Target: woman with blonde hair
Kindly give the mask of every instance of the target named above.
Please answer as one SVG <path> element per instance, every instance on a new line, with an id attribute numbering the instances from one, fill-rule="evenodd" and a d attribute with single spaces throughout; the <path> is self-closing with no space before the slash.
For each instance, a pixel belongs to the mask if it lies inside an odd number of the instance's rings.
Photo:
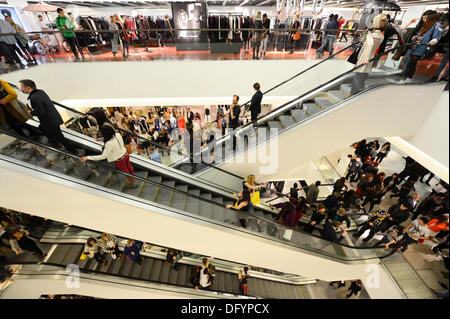
<path id="1" fill-rule="evenodd" d="M 112 52 L 114 57 L 116 57 L 117 52 L 119 51 L 119 47 L 121 43 L 118 30 L 119 30 L 117 25 L 116 24 L 116 20 L 115 16 L 110 16 L 110 21 L 109 28 L 112 32 L 112 41 L 111 39 L 112 47 Z"/>
<path id="2" fill-rule="evenodd" d="M 120 41 L 122 42 L 123 48 L 123 58 L 128 58 L 129 54 L 129 44 L 131 40 L 127 31 L 126 30 L 125 32 L 126 28 L 118 14 L 115 14 L 114 16 L 117 29 L 121 31 L 122 32 L 119 32 Z M 126 55 L 125 53 L 126 50 Z"/>

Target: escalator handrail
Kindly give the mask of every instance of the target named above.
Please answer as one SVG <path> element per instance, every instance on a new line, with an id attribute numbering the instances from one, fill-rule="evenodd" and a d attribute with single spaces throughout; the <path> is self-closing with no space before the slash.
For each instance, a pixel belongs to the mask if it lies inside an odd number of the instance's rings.
<path id="1" fill-rule="evenodd" d="M 122 175 L 128 176 L 153 185 L 167 189 L 171 191 L 181 193 L 186 196 L 191 197 L 210 204 L 223 208 L 225 207 L 216 202 L 180 190 L 175 188 L 152 181 L 146 179 L 141 177 L 117 170 L 116 168 L 105 165 L 105 164 L 93 161 L 88 161 L 91 163 Z M 6 131 L 0 128 L 0 133 L 4 134 L 35 145 L 70 157 L 80 159 L 81 157 L 43 144 L 24 137 L 22 137 L 12 132 Z M 292 229 L 292 230 L 305 235 L 317 238 L 325 242 L 333 243 L 324 239 L 319 236 L 302 231 L 292 227 L 281 225 L 271 220 L 255 215 L 248 211 L 247 215 L 264 221 L 271 224 L 279 227 L 283 227 L 287 229 Z M 340 243 L 334 243 L 335 244 L 352 249 L 363 250 L 368 250 L 375 249 L 372 247 L 356 247 Z M 284 243 L 282 242 L 278 242 L 301 249 L 306 249 L 317 253 L 317 249 L 308 249 L 295 243 L 289 242 Z M 229 227 L 230 225 L 210 219 L 204 219 L 200 216 L 195 216 L 195 218 Z M 369 259 L 376 258 L 385 258 L 396 251 L 392 251 L 387 255 L 382 257 L 378 256 L 369 258 Z M 343 259 L 346 261 L 350 261 L 367 260 L 363 258 L 364 259 L 353 259 L 349 260 Z M 330 257 L 342 260 L 339 256 L 328 256 Z M 265 235 L 259 234 L 260 237 L 267 238 Z M 320 250 L 318 252 L 324 254 Z M 229 211 L 233 213 L 233 210 Z M 269 239 L 273 239 L 271 236 Z M 265 209 L 257 208 L 263 210 Z M 162 205 L 157 203 L 155 204 Z"/>
<path id="2" fill-rule="evenodd" d="M 341 74 L 330 80 L 307 92 L 301 95 L 273 110 L 265 114 L 258 118 L 255 122 L 260 123 L 266 122 L 277 116 L 282 113 L 287 111 L 291 108 L 285 109 L 283 109 L 287 106 L 291 104 L 304 98 L 314 92 L 317 91 L 335 81 L 350 74 L 363 67 L 367 64 L 362 64 L 357 66 L 352 69 Z M 216 143 L 216 145 L 223 143 L 223 141 L 231 136 L 236 134 L 244 130 L 244 128 L 248 127 L 253 125 L 253 121 L 239 127 L 235 130 L 221 137 Z M 413 42 L 396 47 L 389 50 L 376 55 L 368 61 L 369 64 L 384 55 L 393 51 L 397 50 L 402 47 L 406 47 L 411 46 L 418 43 Z M 176 163 L 171 165 L 176 166 L 182 163 L 187 159 L 183 159 Z M 292 108 L 296 106 L 294 104 L 290 106 Z M 422 44 L 426 46 L 431 46 L 429 45 Z M 204 150 L 200 151 L 201 154 Z"/>
<path id="3" fill-rule="evenodd" d="M 121 128 L 111 123 L 117 130 L 125 133 L 139 139 L 144 140 L 159 149 L 165 150 L 169 153 L 171 151 L 171 147 L 167 147 L 159 144 L 153 141 L 129 131 Z M 238 175 L 227 171 L 213 165 L 205 162 L 202 159 L 201 163 L 210 167 L 239 179 L 243 180 L 245 178 Z M 86 114 L 67 106 L 55 101 L 51 102 L 56 105 L 69 111 L 84 117 Z M 18 89 L 16 85 L 8 82 L 13 88 Z M 182 154 L 187 157 L 190 157 L 190 155 Z M 190 162 L 185 164 L 191 164 Z M 73 119 L 72 117 L 69 121 Z M 175 142 L 172 146 L 176 144 Z"/>
<path id="4" fill-rule="evenodd" d="M 359 44 L 361 42 L 355 42 L 348 46 L 327 57 L 326 59 L 321 60 L 317 63 L 296 74 L 290 78 L 278 84 L 264 92 L 261 92 L 263 96 L 268 93 L 276 89 L 286 83 L 294 79 L 310 70 L 327 61 L 333 58 L 339 54 L 354 46 Z M 250 104 L 252 100 L 250 100 L 245 103 L 241 105 L 241 107 L 245 107 L 244 110 L 244 116 L 248 109 L 246 106 Z M 223 119 L 226 117 L 224 116 L 219 118 L 209 123 L 213 124 L 217 122 L 218 120 Z M 201 129 L 195 132 L 193 133 L 195 134 L 202 130 Z M 180 142 L 179 140 L 178 142 L 173 144 L 172 146 L 173 146 Z M 271 112 L 267 113 L 268 114 Z M 253 123 L 248 123 L 251 124 Z"/>

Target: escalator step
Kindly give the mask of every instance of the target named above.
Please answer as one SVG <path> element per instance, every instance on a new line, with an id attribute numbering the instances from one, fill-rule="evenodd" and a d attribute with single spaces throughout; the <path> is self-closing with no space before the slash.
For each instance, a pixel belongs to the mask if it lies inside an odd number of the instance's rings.
<path id="1" fill-rule="evenodd" d="M 170 206 L 170 203 L 173 195 L 173 191 L 170 191 L 172 190 L 161 187 L 160 187 L 156 200 L 156 202 L 162 205 L 166 206 Z M 166 180 L 162 182 L 162 184 L 172 188 L 176 187 L 175 186 L 175 181 L 172 181 Z"/>
<path id="2" fill-rule="evenodd" d="M 223 205 L 223 197 L 213 197 L 212 200 L 217 203 L 221 205 Z"/>
<path id="3" fill-rule="evenodd" d="M 270 291 L 267 283 L 269 282 L 264 280 L 258 279 L 260 285 L 262 296 L 266 298 L 269 298 L 270 294 Z"/>
<path id="4" fill-rule="evenodd" d="M 133 262 L 132 269 L 131 267 L 130 275 L 128 275 L 132 278 L 140 278 L 140 274 L 143 268 L 144 262 L 145 257 L 141 257 L 142 261 L 141 265 L 140 266 L 137 262 Z"/>
<path id="5" fill-rule="evenodd" d="M 279 116 L 278 119 L 281 123 L 285 129 L 290 127 L 296 124 L 295 120 L 291 117 L 293 116 L 285 115 L 281 115 L 283 116 Z"/>
<path id="6" fill-rule="evenodd" d="M 93 271 L 97 270 L 97 269 L 99 265 L 99 263 L 93 258 L 87 265 L 84 269 Z"/>
<path id="7" fill-rule="evenodd" d="M 87 257 L 83 260 L 78 257 L 78 261 L 77 259 L 76 263 L 80 269 L 83 269 L 87 264 L 90 259 L 89 256 L 85 256 Z M 84 247 L 83 248 L 84 250 Z"/>
<path id="8" fill-rule="evenodd" d="M 180 264 L 179 267 L 177 281 L 177 285 L 183 286 L 187 286 L 189 280 L 190 272 L 190 267 L 183 265 Z"/>
<path id="9" fill-rule="evenodd" d="M 144 258 L 143 261 L 143 267 L 142 271 L 139 276 L 140 279 L 145 280 L 149 280 L 150 275 L 154 260 L 153 258 Z"/>
<path id="10" fill-rule="evenodd" d="M 169 272 L 171 271 L 170 269 L 164 261 L 163 260 L 162 265 L 161 273 L 158 280 L 158 281 L 163 283 L 167 283 L 169 279 Z"/>
<path id="11" fill-rule="evenodd" d="M 269 283 L 269 287 L 271 295 L 272 298 L 281 299 L 283 299 L 283 294 L 279 284 L 272 281 Z"/>
<path id="12" fill-rule="evenodd" d="M 197 199 L 192 197 L 188 197 L 186 203 L 186 211 L 197 215 L 199 212 L 200 200 Z M 200 196 L 200 190 L 198 189 L 191 189 L 193 190 L 189 190 L 189 193 L 195 196 Z"/>
<path id="13" fill-rule="evenodd" d="M 133 265 L 133 263 L 132 261 L 128 261 L 125 256 L 121 256 L 123 257 L 120 259 L 124 259 L 123 264 L 120 271 L 120 275 L 126 277 L 130 277 L 131 273 L 131 269 Z"/>
<path id="14" fill-rule="evenodd" d="M 308 116 L 303 110 L 297 109 L 293 109 L 290 111 L 293 118 L 298 122 L 300 122 L 308 118 Z"/>
<path id="15" fill-rule="evenodd" d="M 181 268 L 179 264 L 177 268 L 178 270 L 174 270 L 173 268 L 170 269 L 169 280 L 168 278 L 168 283 L 176 285 L 177 283 L 177 278 L 180 270 Z"/>
<path id="16" fill-rule="evenodd" d="M 256 278 L 250 278 L 249 280 L 248 287 L 248 291 L 250 295 L 260 297 L 264 297 L 264 289 L 262 288 L 262 284 L 260 279 Z"/>
<path id="17" fill-rule="evenodd" d="M 125 186 L 128 182 L 127 177 L 126 179 L 125 175 L 117 173 L 113 173 L 109 182 L 109 186 L 110 188 L 119 192 L 123 192 Z"/>
<path id="18" fill-rule="evenodd" d="M 48 168 L 52 170 L 63 174 L 67 174 L 72 168 L 76 164 L 77 164 L 73 159 L 69 157 L 63 156 L 63 157 L 56 160 L 55 161 L 55 165 L 50 168 Z"/>
<path id="19" fill-rule="evenodd" d="M 155 259 L 152 267 L 150 275 L 149 280 L 157 282 L 159 279 L 162 268 L 162 264 L 163 264 L 162 260 L 158 259 Z"/>
<path id="20" fill-rule="evenodd" d="M 216 275 L 214 280 L 215 288 L 216 290 L 221 291 L 225 291 L 225 279 L 224 272 L 216 272 Z"/>
<path id="21" fill-rule="evenodd" d="M 126 188 L 124 191 L 125 193 L 133 196 L 138 197 L 142 190 L 144 183 L 145 182 L 137 179 L 136 180 L 137 185 L 138 183 L 138 187 L 132 188 Z M 135 172 L 135 175 L 143 178 L 147 178 L 148 172 L 144 171 L 137 171 L 139 172 Z"/>
<path id="22" fill-rule="evenodd" d="M 175 191 L 172 199 L 171 206 L 172 207 L 181 210 L 185 210 L 187 196 L 182 193 L 176 192 Z M 189 191 L 188 190 L 188 186 L 186 185 L 179 185 L 175 187 L 177 188 L 175 189 L 185 192 Z"/>
<path id="23" fill-rule="evenodd" d="M 121 267 L 125 259 L 126 258 L 122 258 L 119 260 L 111 260 L 111 267 L 109 268 L 110 270 L 109 272 L 112 274 L 119 275 L 120 273 Z"/>
<path id="24" fill-rule="evenodd" d="M 288 289 L 290 292 L 290 298 L 293 299 L 298 299 L 301 293 L 299 286 L 289 285 L 288 284 Z"/>
<path id="25" fill-rule="evenodd" d="M 288 288 L 290 285 L 280 283 L 280 288 L 282 292 L 283 298 L 286 299 L 293 299 L 292 293 L 290 289 Z"/>
<path id="26" fill-rule="evenodd" d="M 331 91 L 327 91 L 327 94 L 330 99 L 331 100 L 337 103 L 345 99 L 345 97 L 344 93 L 340 90 L 329 90 Z"/>
<path id="27" fill-rule="evenodd" d="M 95 167 L 96 166 L 86 163 L 78 162 L 69 173 L 68 175 L 83 180 L 87 180 L 88 178 L 92 173 L 92 171 Z"/>
<path id="28" fill-rule="evenodd" d="M 314 102 L 318 105 L 319 105 L 321 109 L 326 109 L 334 105 L 335 103 L 330 100 L 329 98 L 325 97 L 316 97 L 315 99 L 314 97 Z M 311 113 L 310 115 L 312 115 Z"/>

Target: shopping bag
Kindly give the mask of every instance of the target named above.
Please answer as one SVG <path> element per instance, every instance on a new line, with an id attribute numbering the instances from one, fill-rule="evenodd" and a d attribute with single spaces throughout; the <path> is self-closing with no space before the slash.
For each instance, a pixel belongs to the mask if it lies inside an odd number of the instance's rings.
<path id="1" fill-rule="evenodd" d="M 301 31 L 297 31 L 293 36 L 293 40 L 296 41 L 300 40 L 301 36 Z"/>
<path id="2" fill-rule="evenodd" d="M 251 194 L 251 202 L 253 205 L 257 205 L 260 204 L 260 192 L 258 191 L 256 191 Z"/>
<path id="3" fill-rule="evenodd" d="M 87 256 L 84 251 L 83 251 L 80 257 L 80 260 L 85 260 Z"/>
<path id="4" fill-rule="evenodd" d="M 238 206 L 238 202 L 240 201 L 236 201 L 235 205 L 234 203 L 234 208 L 237 208 Z"/>
<path id="5" fill-rule="evenodd" d="M 358 58 L 360 51 L 360 47 L 356 49 L 350 56 L 347 61 L 348 62 L 354 64 L 356 64 L 358 60 Z"/>

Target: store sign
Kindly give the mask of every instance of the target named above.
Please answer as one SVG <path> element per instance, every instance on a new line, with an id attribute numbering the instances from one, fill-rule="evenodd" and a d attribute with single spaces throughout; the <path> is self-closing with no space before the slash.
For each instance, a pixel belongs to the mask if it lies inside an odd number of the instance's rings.
<path id="1" fill-rule="evenodd" d="M 0 6 L 0 10 L 2 17 L 0 18 L 5 19 L 7 15 L 8 16 L 11 17 L 14 22 L 18 25 L 24 29 L 24 28 L 14 8 L 10 7 Z"/>

